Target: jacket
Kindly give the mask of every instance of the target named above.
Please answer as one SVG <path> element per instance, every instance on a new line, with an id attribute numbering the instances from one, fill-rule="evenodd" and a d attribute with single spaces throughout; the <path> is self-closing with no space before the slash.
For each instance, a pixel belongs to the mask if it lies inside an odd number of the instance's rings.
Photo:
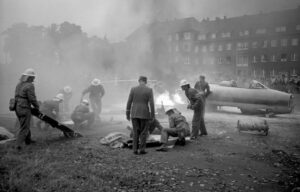
<path id="1" fill-rule="evenodd" d="M 174 128 L 180 131 L 185 130 L 189 130 L 189 126 L 187 122 L 185 117 L 183 115 L 176 113 L 174 113 L 169 116 L 169 126 L 170 128 Z"/>
<path id="2" fill-rule="evenodd" d="M 85 95 L 87 93 L 89 93 L 89 97 L 92 98 L 100 98 L 104 96 L 105 92 L 104 87 L 101 85 L 93 86 L 95 85 L 90 85 L 89 87 L 84 90 L 82 94 Z"/>
<path id="3" fill-rule="evenodd" d="M 79 104 L 81 105 L 76 106 L 76 107 L 71 116 L 72 119 L 75 120 L 79 120 L 83 119 L 83 115 L 89 113 L 90 111 L 88 106 L 86 106 Z"/>
<path id="4" fill-rule="evenodd" d="M 16 87 L 15 92 L 16 106 L 16 110 L 17 114 L 22 115 L 23 115 L 29 111 L 31 110 L 31 106 L 33 106 L 35 108 L 39 109 L 39 105 L 37 100 L 36 98 L 34 84 L 30 82 L 20 82 Z"/>
<path id="5" fill-rule="evenodd" d="M 49 100 L 47 100 L 43 102 L 40 108 L 40 111 L 46 115 L 47 115 L 53 118 L 56 118 L 59 112 L 59 101 Z"/>
<path id="6" fill-rule="evenodd" d="M 191 108 L 192 109 L 198 109 L 204 106 L 204 99 L 202 94 L 195 89 L 191 88 L 189 88 L 189 89 L 185 91 L 186 96 L 190 102 Z"/>
<path id="7" fill-rule="evenodd" d="M 131 118 L 150 119 L 151 119 L 155 118 L 155 114 L 154 103 L 153 93 L 152 89 L 148 87 L 145 85 L 141 85 L 134 87 L 131 89 L 127 103 L 126 112 L 127 117 L 128 117 L 130 113 Z"/>
<path id="8" fill-rule="evenodd" d="M 199 91 L 204 93 L 205 97 L 206 97 L 211 93 L 210 88 L 208 83 L 204 81 L 197 81 L 194 87 L 195 89 Z"/>

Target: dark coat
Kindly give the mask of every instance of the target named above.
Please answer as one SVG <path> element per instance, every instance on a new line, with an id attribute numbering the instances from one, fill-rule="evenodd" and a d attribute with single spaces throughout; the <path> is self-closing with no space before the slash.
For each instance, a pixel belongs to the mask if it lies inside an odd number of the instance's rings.
<path id="1" fill-rule="evenodd" d="M 102 98 L 104 96 L 105 92 L 104 87 L 101 85 L 93 86 L 95 85 L 90 85 L 89 87 L 84 90 L 82 94 L 84 95 L 88 93 L 89 93 L 89 97 L 92 98 Z"/>
<path id="2" fill-rule="evenodd" d="M 206 97 L 211 93 L 209 84 L 205 81 L 197 81 L 194 87 L 195 89 L 199 91 L 204 93 L 205 97 Z"/>
<path id="3" fill-rule="evenodd" d="M 24 115 L 29 112 L 30 112 L 32 106 L 36 108 L 39 108 L 39 106 L 38 102 L 36 98 L 34 84 L 30 82 L 20 82 L 16 87 L 15 91 L 16 105 L 16 113 L 19 115 Z"/>
<path id="4" fill-rule="evenodd" d="M 196 89 L 190 88 L 189 89 L 185 91 L 185 94 L 189 101 L 191 106 L 191 109 L 198 109 L 203 107 L 204 105 L 204 100 L 203 95 L 200 94 Z"/>
<path id="5" fill-rule="evenodd" d="M 151 119 L 155 118 L 154 102 L 153 93 L 152 89 L 148 87 L 145 85 L 138 85 L 140 86 L 133 87 L 130 92 L 128 100 L 126 110 L 126 111 L 127 118 L 130 113 L 132 119 L 133 118 L 146 119 Z M 150 108 L 149 110 L 149 106 L 150 104 Z"/>

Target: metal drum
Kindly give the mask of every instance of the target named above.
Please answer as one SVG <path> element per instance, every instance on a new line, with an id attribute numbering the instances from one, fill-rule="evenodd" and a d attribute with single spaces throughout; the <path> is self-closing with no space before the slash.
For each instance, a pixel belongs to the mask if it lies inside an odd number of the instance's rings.
<path id="1" fill-rule="evenodd" d="M 237 128 L 239 132 L 244 131 L 258 131 L 260 133 L 265 134 L 263 135 L 267 136 L 269 131 L 269 127 L 267 122 L 266 120 L 258 122 L 243 122 L 240 120 L 238 120 L 237 124 Z"/>

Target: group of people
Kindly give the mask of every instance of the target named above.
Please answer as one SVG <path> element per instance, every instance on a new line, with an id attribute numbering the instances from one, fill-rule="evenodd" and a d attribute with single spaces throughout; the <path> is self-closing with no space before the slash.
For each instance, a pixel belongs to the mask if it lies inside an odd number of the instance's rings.
<path id="1" fill-rule="evenodd" d="M 141 76 L 138 81 L 139 85 L 132 88 L 129 95 L 126 108 L 126 116 L 127 120 L 132 122 L 133 130 L 133 154 L 146 154 L 146 143 L 147 135 L 152 132 L 156 126 L 161 132 L 161 141 L 162 145 L 156 151 L 167 151 L 168 136 L 173 136 L 178 137 L 178 144 L 185 145 L 185 137 L 190 134 L 190 129 L 185 117 L 175 108 L 173 107 L 165 109 L 165 113 L 168 115 L 169 123 L 169 128 L 163 128 L 155 118 L 155 111 L 153 93 L 152 89 L 147 86 L 147 77 Z M 208 84 L 205 80 L 205 76 L 200 76 L 200 80 L 196 82 L 196 83 L 193 89 L 186 80 L 181 80 L 180 85 L 181 89 L 184 91 L 186 96 L 189 101 L 187 108 L 193 110 L 194 114 L 193 113 L 191 136 L 191 140 L 195 140 L 199 136 L 207 135 L 207 132 L 204 121 L 205 103 L 205 99 L 210 93 L 210 89 Z"/>
<path id="2" fill-rule="evenodd" d="M 185 145 L 185 137 L 190 134 L 190 129 L 185 117 L 175 107 L 170 107 L 164 110 L 169 119 L 169 128 L 163 128 L 155 117 L 155 110 L 153 92 L 151 88 L 147 86 L 147 77 L 141 76 L 138 81 L 139 85 L 132 88 L 129 95 L 126 108 L 126 116 L 127 120 L 132 122 L 133 130 L 133 154 L 146 154 L 146 143 L 147 135 L 152 132 L 157 127 L 161 134 L 161 140 L 162 146 L 157 149 L 159 151 L 167 151 L 168 136 L 178 136 L 178 144 Z M 44 114 L 54 119 L 59 120 L 60 114 L 60 105 L 62 105 L 62 110 L 64 114 L 69 112 L 69 103 L 73 95 L 71 86 L 66 86 L 53 98 L 40 103 L 36 97 L 34 84 L 33 83 L 36 76 L 34 69 L 27 69 L 22 75 L 18 84 L 15 90 L 15 112 L 20 123 L 20 127 L 17 139 L 16 146 L 18 150 L 22 149 L 23 144 L 30 144 L 34 142 L 31 138 L 30 128 L 31 116 L 31 107 L 35 108 L 39 110 Z M 89 87 L 83 90 L 80 103 L 69 116 L 73 120 L 75 127 L 79 128 L 83 126 L 88 127 L 92 126 L 95 120 L 100 119 L 101 108 L 101 100 L 105 92 L 100 80 L 95 78 Z M 200 80 L 195 85 L 193 89 L 185 79 L 180 82 L 180 88 L 184 91 L 189 103 L 187 108 L 193 110 L 194 113 L 192 121 L 191 140 L 197 139 L 198 136 L 208 135 L 204 122 L 205 100 L 210 93 L 209 85 L 205 80 L 205 76 L 200 76 Z M 89 93 L 89 101 L 82 98 Z M 38 127 L 41 127 L 42 121 L 37 122 Z M 91 112 L 89 106 L 91 102 Z"/>
<path id="3" fill-rule="evenodd" d="M 24 143 L 27 145 L 35 142 L 31 138 L 30 126 L 32 121 L 31 108 L 35 108 L 41 111 L 43 114 L 48 116 L 53 119 L 60 121 L 61 116 L 68 114 L 74 123 L 74 128 L 88 127 L 92 126 L 95 120 L 100 120 L 100 116 L 102 105 L 101 100 L 105 93 L 103 86 L 99 79 L 94 79 L 91 83 L 91 85 L 82 92 L 81 101 L 79 105 L 75 107 L 74 111 L 70 114 L 69 104 L 73 94 L 71 86 L 65 86 L 54 98 L 47 100 L 43 102 L 39 102 L 36 97 L 34 84 L 33 83 L 35 79 L 36 75 L 33 69 L 29 68 L 24 71 L 21 76 L 20 80 L 15 89 L 14 104 L 15 105 L 14 109 L 19 122 L 19 131 L 17 136 L 16 145 L 17 150 L 21 150 Z M 37 127 L 42 129 L 42 120 L 38 120 Z M 86 94 L 89 94 L 89 100 L 83 99 Z M 43 127 L 46 128 L 50 125 L 46 124 Z M 91 112 L 89 105 L 91 103 Z"/>

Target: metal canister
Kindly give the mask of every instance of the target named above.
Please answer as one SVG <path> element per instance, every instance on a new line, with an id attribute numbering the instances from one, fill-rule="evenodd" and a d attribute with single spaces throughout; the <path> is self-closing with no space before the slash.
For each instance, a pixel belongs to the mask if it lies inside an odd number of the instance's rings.
<path id="1" fill-rule="evenodd" d="M 243 122 L 240 120 L 238 120 L 237 124 L 237 128 L 239 132 L 244 131 L 259 131 L 257 132 L 262 133 L 266 136 L 267 136 L 269 131 L 269 127 L 267 121 L 265 120 L 261 122 Z"/>

